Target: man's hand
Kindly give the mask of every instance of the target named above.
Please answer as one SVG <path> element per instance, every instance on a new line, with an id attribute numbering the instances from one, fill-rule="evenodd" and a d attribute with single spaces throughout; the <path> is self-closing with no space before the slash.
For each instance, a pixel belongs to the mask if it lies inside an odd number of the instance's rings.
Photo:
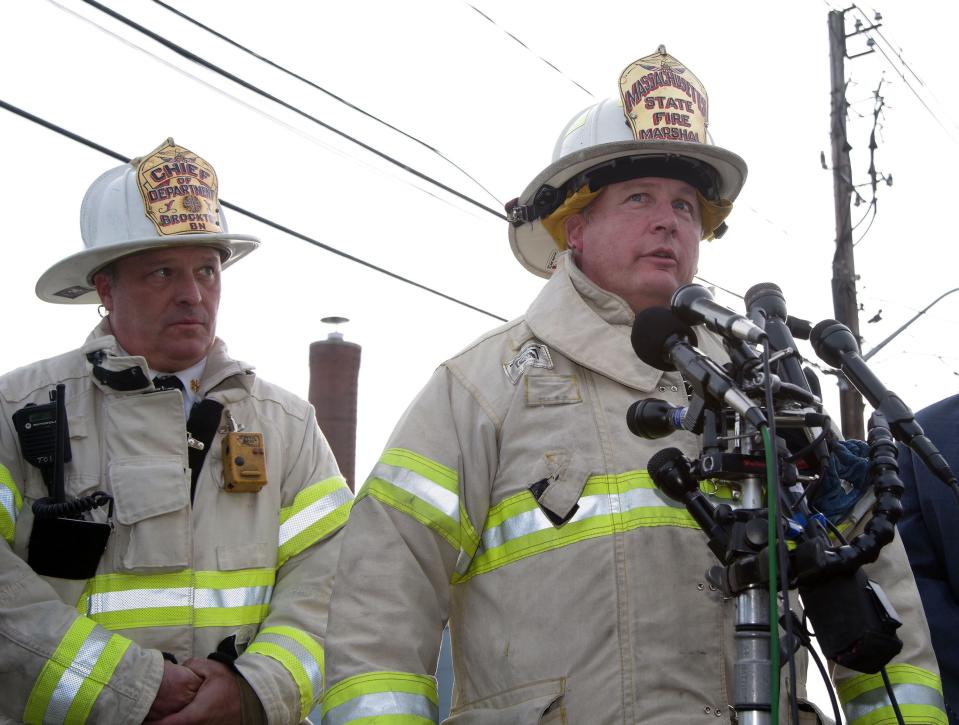
<path id="1" fill-rule="evenodd" d="M 174 713 L 179 711 L 193 701 L 203 682 L 203 678 L 187 667 L 163 660 L 164 668 L 161 683 L 145 722 L 153 722 Z"/>
<path id="2" fill-rule="evenodd" d="M 196 723 L 210 724 L 235 725 L 241 722 L 241 693 L 236 674 L 225 665 L 214 660 L 193 658 L 184 662 L 184 668 L 191 671 L 202 681 L 191 702 L 181 709 L 172 713 L 160 720 L 156 721 L 156 725 L 188 725 Z"/>

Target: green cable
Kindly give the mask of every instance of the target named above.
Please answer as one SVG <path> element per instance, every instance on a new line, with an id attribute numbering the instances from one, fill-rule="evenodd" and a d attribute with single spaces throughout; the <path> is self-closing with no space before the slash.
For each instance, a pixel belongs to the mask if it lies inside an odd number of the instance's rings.
<path id="1" fill-rule="evenodd" d="M 778 555 L 777 528 L 778 514 L 778 487 L 773 476 L 774 467 L 773 451 L 768 427 L 764 426 L 762 432 L 766 462 L 767 480 L 768 540 L 767 554 L 769 575 L 770 660 L 771 704 L 771 723 L 779 723 L 780 653 L 778 630 L 778 606 L 777 602 L 778 586 L 777 561 Z"/>

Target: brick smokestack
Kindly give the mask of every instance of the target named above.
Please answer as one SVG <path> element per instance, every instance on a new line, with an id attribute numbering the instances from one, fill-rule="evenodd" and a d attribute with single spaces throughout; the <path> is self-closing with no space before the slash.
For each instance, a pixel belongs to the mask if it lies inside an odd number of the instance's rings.
<path id="1" fill-rule="evenodd" d="M 331 446 L 339 467 L 352 491 L 355 487 L 355 457 L 357 414 L 358 375 L 361 355 L 361 345 L 345 341 L 341 332 L 333 331 L 326 340 L 314 342 L 310 346 L 310 372 L 309 401 L 315 407 L 317 421 Z M 347 322 L 347 318 L 337 317 L 322 318 L 324 323 L 337 324 Z"/>

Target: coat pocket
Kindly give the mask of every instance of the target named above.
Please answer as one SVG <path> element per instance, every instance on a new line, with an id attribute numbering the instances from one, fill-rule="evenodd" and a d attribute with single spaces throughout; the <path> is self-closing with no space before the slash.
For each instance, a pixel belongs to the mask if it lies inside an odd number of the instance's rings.
<path id="1" fill-rule="evenodd" d="M 189 565 L 192 542 L 190 519 L 189 476 L 179 457 L 139 457 L 115 460 L 109 465 L 108 476 L 114 501 L 116 526 L 114 548 L 114 565 L 117 571 L 132 572 L 141 570 L 182 569 Z"/>
<path id="2" fill-rule="evenodd" d="M 526 401 L 528 406 L 568 405 L 582 402 L 582 397 L 577 376 L 570 375 L 548 374 L 528 374 L 526 378 Z"/>
<path id="3" fill-rule="evenodd" d="M 588 470 L 580 459 L 581 455 L 572 450 L 556 449 L 544 453 L 542 458 L 532 472 L 533 481 L 528 488 L 543 512 L 554 526 L 561 526 L 570 520 L 578 511 L 580 499 L 589 476 Z"/>
<path id="4" fill-rule="evenodd" d="M 563 701 L 566 689 L 566 678 L 560 678 L 529 683 L 452 709 L 449 719 L 443 721 L 448 725 L 500 725 L 504 723 L 519 725 L 557 725 L 566 723 L 565 707 Z"/>

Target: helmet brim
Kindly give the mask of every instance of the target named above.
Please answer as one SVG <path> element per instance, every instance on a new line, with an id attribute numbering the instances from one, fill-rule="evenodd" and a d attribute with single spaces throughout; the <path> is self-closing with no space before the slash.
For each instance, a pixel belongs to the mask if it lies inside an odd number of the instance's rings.
<path id="1" fill-rule="evenodd" d="M 746 162 L 735 153 L 713 145 L 676 141 L 642 141 L 628 140 L 596 145 L 578 150 L 556 161 L 546 168 L 527 186 L 519 200 L 519 205 L 530 206 L 538 193 L 545 185 L 559 190 L 570 180 L 593 167 L 618 158 L 650 156 L 673 156 L 699 161 L 712 167 L 718 176 L 720 197 L 733 202 L 744 186 L 747 173 Z M 515 256 L 527 270 L 547 279 L 552 273 L 556 256 L 560 250 L 539 219 L 509 226 L 510 245 Z"/>
<path id="2" fill-rule="evenodd" d="M 100 247 L 88 248 L 59 261 L 40 276 L 35 289 L 37 296 L 44 301 L 59 304 L 99 304 L 100 300 L 93 283 L 93 278 L 97 271 L 122 258 L 144 251 L 163 248 L 206 246 L 214 247 L 225 254 L 220 267 L 226 268 L 256 249 L 261 242 L 254 236 L 238 234 L 182 234 L 169 236 L 132 240 Z"/>

